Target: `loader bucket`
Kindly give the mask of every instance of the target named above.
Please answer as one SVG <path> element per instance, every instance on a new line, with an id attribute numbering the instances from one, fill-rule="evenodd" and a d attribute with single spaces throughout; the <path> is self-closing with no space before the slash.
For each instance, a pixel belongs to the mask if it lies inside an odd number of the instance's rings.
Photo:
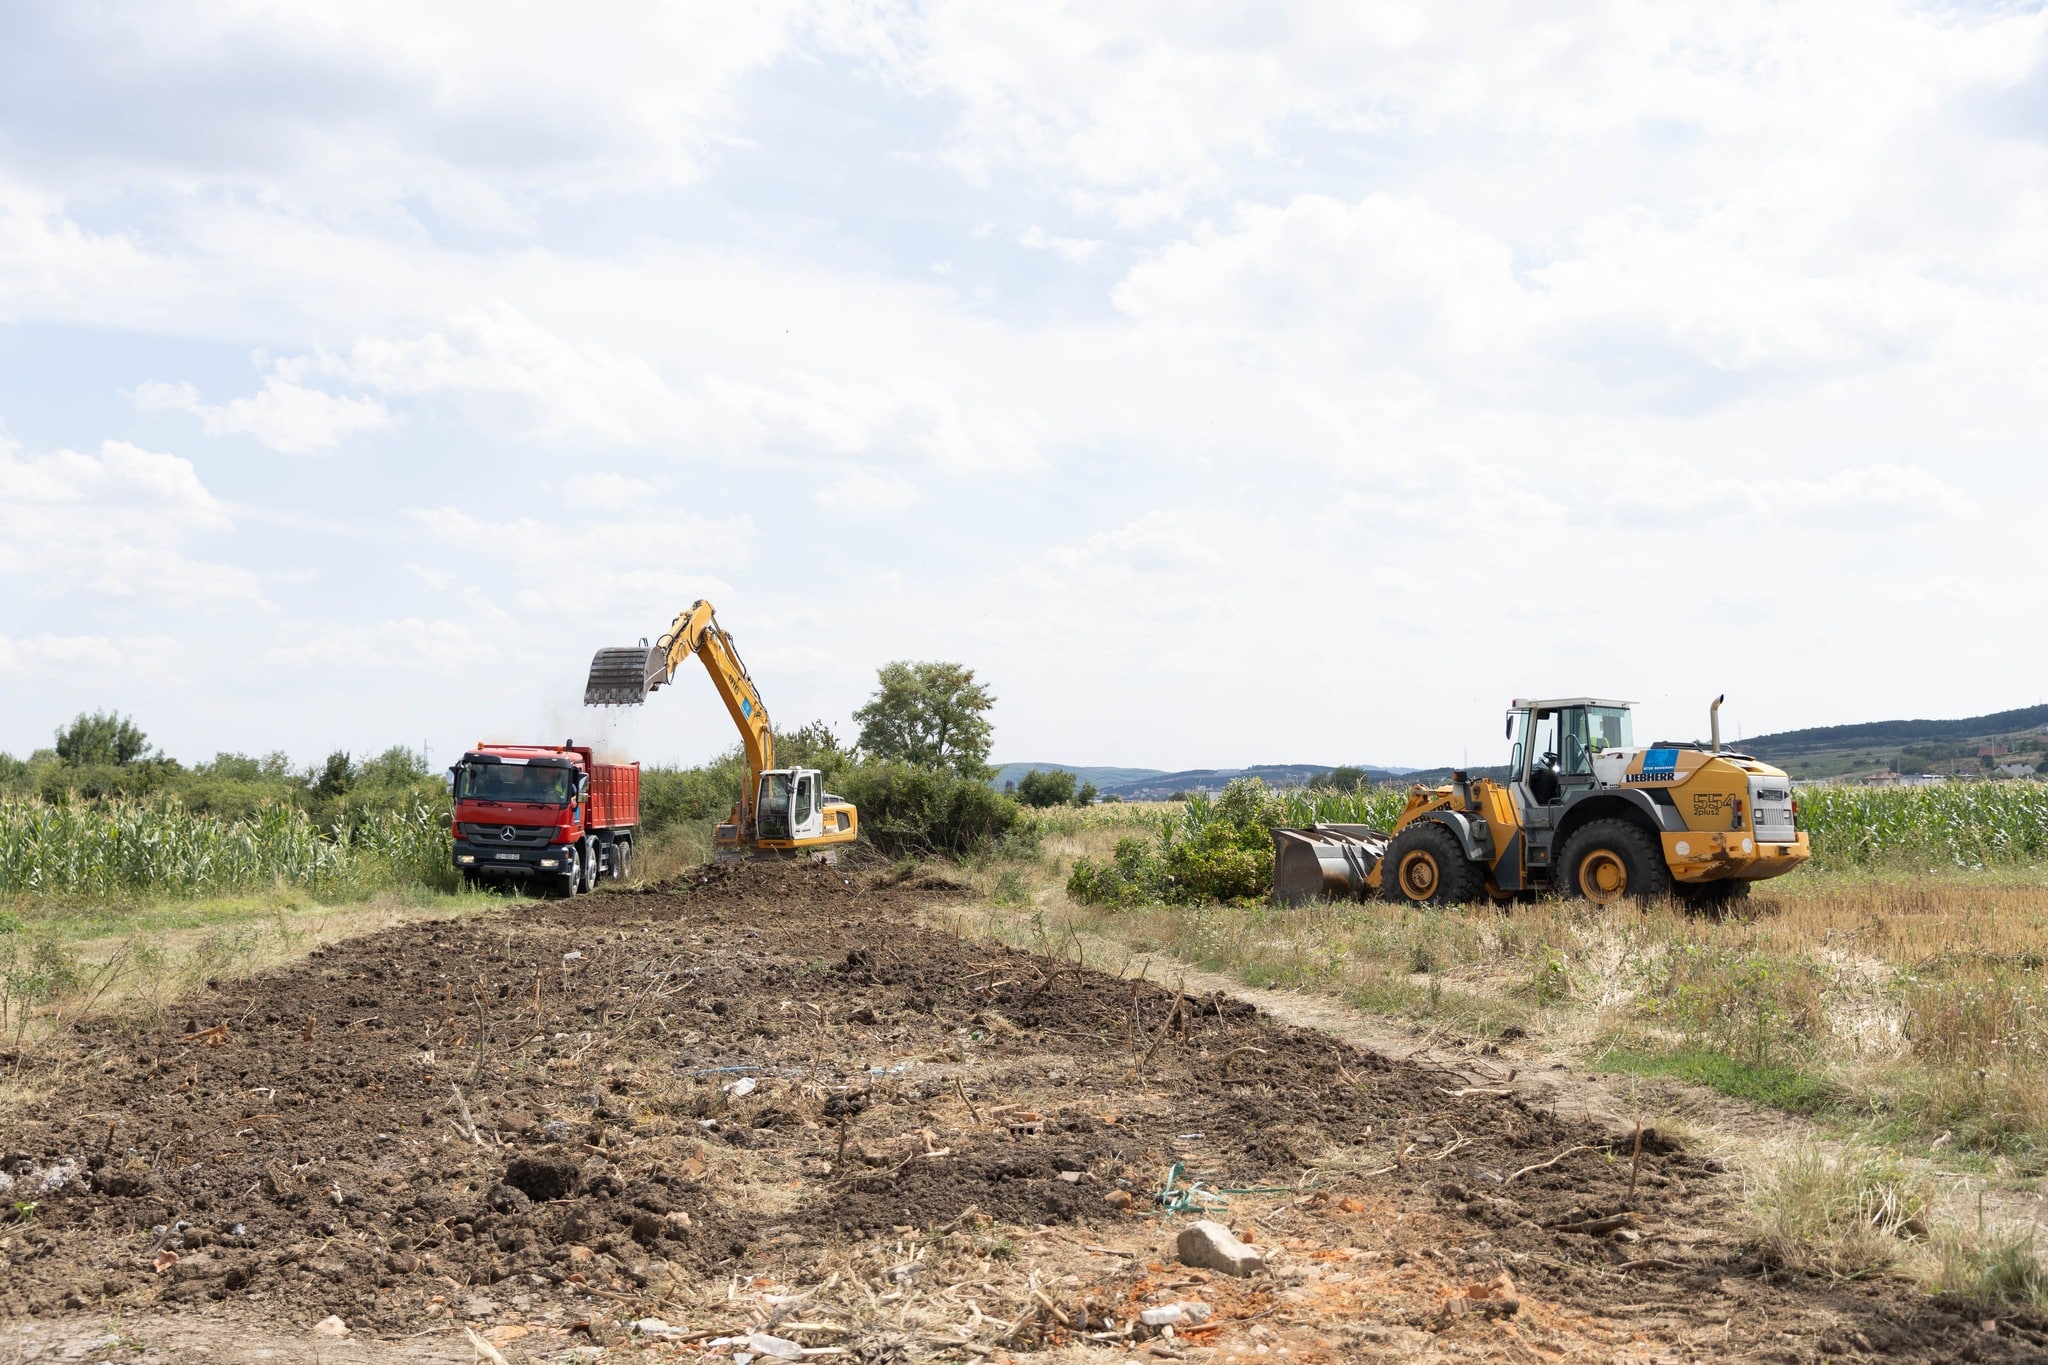
<path id="1" fill-rule="evenodd" d="M 583 703 L 588 706 L 642 704 L 652 691 L 669 681 L 665 649 L 647 646 L 644 642 L 639 646 L 599 649 L 592 660 Z"/>
<path id="2" fill-rule="evenodd" d="M 1369 891 L 1366 879 L 1384 854 L 1391 836 L 1363 825 L 1319 824 L 1307 829 L 1275 828 L 1271 831 L 1275 842 L 1275 901 L 1281 905 L 1300 905 L 1322 900 L 1363 900 Z"/>

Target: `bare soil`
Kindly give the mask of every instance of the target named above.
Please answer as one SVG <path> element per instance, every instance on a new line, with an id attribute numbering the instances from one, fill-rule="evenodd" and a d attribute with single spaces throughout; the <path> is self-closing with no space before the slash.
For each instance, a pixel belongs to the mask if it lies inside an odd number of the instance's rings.
<path id="1" fill-rule="evenodd" d="M 1602 1115 L 1559 1111 L 1522 1085 L 1352 1045 L 1227 994 L 1119 978 L 919 925 L 924 911 L 956 890 L 786 864 L 703 869 L 666 886 L 397 928 L 320 949 L 303 963 L 194 995 L 171 1030 L 89 1020 L 61 1045 L 0 1063 L 62 1078 L 43 1105 L 9 1117 L 0 1148 L 16 1218 L 0 1227 L 0 1359 L 255 1359 L 316 1343 L 325 1359 L 474 1359 L 471 1332 L 511 1360 L 619 1354 L 724 1359 L 754 1330 L 857 1361 L 1144 1352 L 1165 1359 L 2027 1360 L 2048 1353 L 2048 1322 L 1939 1302 L 1890 1277 L 1830 1284 L 1760 1262 L 1731 1220 L 1736 1188 L 1716 1163 Z M 1204 1209 L 1267 1251 L 1269 1270 L 1246 1281 L 1190 1271 L 1171 1260 L 1173 1234 Z M 1172 1337 L 1132 1324 L 1143 1306 L 1199 1297 L 1214 1315 Z M 330 1314 L 346 1322 L 346 1342 L 307 1335 Z"/>

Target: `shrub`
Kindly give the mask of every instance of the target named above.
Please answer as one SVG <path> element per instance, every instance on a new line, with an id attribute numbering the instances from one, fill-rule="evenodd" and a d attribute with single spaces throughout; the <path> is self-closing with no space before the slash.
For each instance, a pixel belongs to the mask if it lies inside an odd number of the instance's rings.
<path id="1" fill-rule="evenodd" d="M 1077 778 L 1074 773 L 1062 770 L 1031 770 L 1015 783 L 1015 798 L 1024 805 L 1035 808 L 1045 808 L 1075 803 Z"/>
<path id="2" fill-rule="evenodd" d="M 997 792 L 980 779 L 903 763 L 887 762 L 861 765 L 846 772 L 841 782 L 845 796 L 859 809 L 861 828 L 870 842 L 883 854 L 942 854 L 958 856 L 992 847 L 1018 829 L 1022 813 L 1015 799 Z"/>
<path id="3" fill-rule="evenodd" d="M 1162 820 L 1154 848 L 1135 838 L 1121 840 L 1109 864 L 1079 858 L 1069 879 L 1068 894 L 1085 904 L 1122 905 L 1161 901 L 1171 904 L 1263 901 L 1270 892 L 1274 858 L 1271 827 L 1286 822 L 1287 806 L 1256 777 L 1233 780 L 1213 802 L 1202 793 L 1189 797 L 1180 815 Z"/>

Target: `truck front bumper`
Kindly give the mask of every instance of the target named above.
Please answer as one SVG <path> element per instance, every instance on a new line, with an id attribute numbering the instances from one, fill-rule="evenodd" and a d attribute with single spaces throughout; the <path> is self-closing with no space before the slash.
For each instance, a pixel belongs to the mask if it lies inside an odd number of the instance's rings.
<path id="1" fill-rule="evenodd" d="M 567 846 L 557 845 L 518 849 L 508 849 L 458 840 L 453 845 L 453 863 L 460 870 L 490 877 L 521 877 L 558 874 L 567 866 L 570 850 Z"/>
<path id="2" fill-rule="evenodd" d="M 1799 831 L 1791 841 L 1758 842 L 1750 832 L 1687 831 L 1661 834 L 1665 859 L 1676 880 L 1688 883 L 1703 883 L 1730 879 L 1761 880 L 1782 875 L 1797 868 L 1811 857 L 1807 833 Z"/>

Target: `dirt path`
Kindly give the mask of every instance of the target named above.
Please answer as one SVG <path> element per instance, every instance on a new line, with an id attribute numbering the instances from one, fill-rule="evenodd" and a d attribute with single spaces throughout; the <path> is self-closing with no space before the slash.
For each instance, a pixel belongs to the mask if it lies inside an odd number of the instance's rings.
<path id="1" fill-rule="evenodd" d="M 472 1332 L 510 1362 L 622 1356 L 876 1361 L 1100 1358 L 1346 1360 L 2028 1360 L 2048 1347 L 2048 1322 L 1951 1312 L 1892 1279 L 1831 1286 L 1759 1265 L 1729 1226 L 1733 1189 L 1718 1165 L 1649 1134 L 1639 1162 L 1607 1114 L 1532 1089 L 1501 1059 L 1413 1057 L 1414 1047 L 1298 1026 L 1238 991 L 1161 989 L 918 925 L 944 887 L 859 885 L 822 868 L 753 866 L 696 873 L 669 887 L 398 928 L 323 949 L 302 964 L 195 996 L 172 1034 L 101 1022 L 24 1068 L 64 1068 L 68 1083 L 44 1108 L 10 1116 L 1 1166 L 30 1215 L 0 1228 L 0 1360 L 481 1359 Z M 1267 1268 L 1246 1280 L 1186 1268 L 1166 1248 L 1204 1207 L 1264 1251 Z M 1195 1299 L 1208 1309 L 1171 1336 L 1138 1321 L 1142 1309 Z"/>

